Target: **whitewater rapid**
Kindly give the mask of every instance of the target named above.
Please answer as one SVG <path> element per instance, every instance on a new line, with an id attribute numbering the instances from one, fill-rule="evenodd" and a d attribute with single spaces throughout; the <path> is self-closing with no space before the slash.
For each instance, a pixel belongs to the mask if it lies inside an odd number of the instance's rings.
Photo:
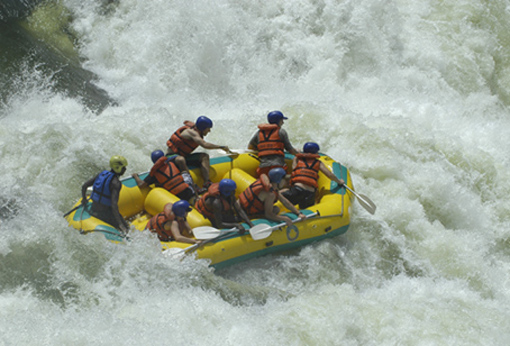
<path id="1" fill-rule="evenodd" d="M 83 68 L 97 76 L 96 85 L 116 101 L 99 114 L 82 99 L 52 87 L 55 82 L 35 65 L 20 63 L 20 72 L 9 78 L 7 95 L 0 104 L 0 316 L 0 345 L 472 345 L 504 345 L 510 343 L 510 192 L 509 173 L 510 8 L 506 1 L 453 0 L 412 2 L 401 0 L 332 1 L 326 0 L 275 1 L 264 3 L 249 1 L 93 1 L 62 0 L 50 6 L 63 6 L 70 18 L 69 27 Z M 138 232 L 127 245 L 110 244 L 100 235 L 80 235 L 66 224 L 62 216 L 80 196 L 81 184 L 106 166 L 111 155 L 124 155 L 129 161 L 127 174 L 148 170 L 152 150 L 163 149 L 167 138 L 183 122 L 205 114 L 215 122 L 207 140 L 234 148 L 246 148 L 248 140 L 270 110 L 279 109 L 289 117 L 284 126 L 296 148 L 313 139 L 323 151 L 350 169 L 355 187 L 379 207 L 373 217 L 355 203 L 351 226 L 347 234 L 287 253 L 259 258 L 215 273 L 204 261 L 178 261 L 163 257 L 155 238 Z"/>

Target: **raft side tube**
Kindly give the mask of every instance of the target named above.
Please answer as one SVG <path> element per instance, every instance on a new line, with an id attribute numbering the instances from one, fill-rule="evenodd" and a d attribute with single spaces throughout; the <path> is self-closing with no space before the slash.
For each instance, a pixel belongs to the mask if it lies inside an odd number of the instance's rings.
<path id="1" fill-rule="evenodd" d="M 178 197 L 172 194 L 168 191 L 162 188 L 155 188 L 150 191 L 145 200 L 145 210 L 151 215 L 156 215 L 164 210 L 164 206 L 168 203 L 174 203 L 180 200 Z M 192 228 L 200 226 L 210 226 L 211 224 L 209 220 L 207 219 L 195 209 L 188 213 L 187 220 Z"/>

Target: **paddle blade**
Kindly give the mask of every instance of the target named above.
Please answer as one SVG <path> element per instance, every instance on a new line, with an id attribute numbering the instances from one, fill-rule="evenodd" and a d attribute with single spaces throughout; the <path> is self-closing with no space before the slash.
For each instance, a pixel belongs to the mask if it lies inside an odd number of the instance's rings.
<path id="1" fill-rule="evenodd" d="M 213 239 L 214 238 L 220 235 L 221 231 L 213 227 L 207 226 L 200 226 L 202 227 L 197 227 L 192 230 L 193 233 L 196 239 L 203 240 Z"/>
<path id="2" fill-rule="evenodd" d="M 369 213 L 373 215 L 375 213 L 376 209 L 376 205 L 366 196 L 358 193 L 356 197 L 358 198 L 358 201 L 362 207 L 368 211 Z"/>
<path id="3" fill-rule="evenodd" d="M 195 244 L 185 248 L 169 248 L 163 251 L 163 255 L 166 257 L 174 258 L 182 260 L 186 254 L 195 250 L 201 245 L 199 244 Z"/>
<path id="4" fill-rule="evenodd" d="M 265 224 L 258 224 L 253 227 L 249 230 L 251 237 L 255 240 L 265 239 L 266 238 L 270 236 L 274 228 L 270 226 Z"/>

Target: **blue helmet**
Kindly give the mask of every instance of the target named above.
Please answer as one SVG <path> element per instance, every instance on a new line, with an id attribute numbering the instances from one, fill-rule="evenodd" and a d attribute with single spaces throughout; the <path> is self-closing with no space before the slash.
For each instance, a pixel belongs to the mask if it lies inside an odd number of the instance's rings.
<path id="1" fill-rule="evenodd" d="M 275 168 L 274 168 L 269 171 L 268 175 L 270 182 L 275 183 L 280 183 L 282 179 L 286 174 L 286 172 L 283 168 L 279 167 Z"/>
<path id="2" fill-rule="evenodd" d="M 285 117 L 281 111 L 276 110 L 270 112 L 267 117 L 269 123 L 272 124 L 277 124 L 283 119 L 285 120 L 289 118 Z"/>
<path id="3" fill-rule="evenodd" d="M 195 125 L 199 131 L 203 131 L 207 129 L 207 128 L 211 128 L 213 127 L 213 123 L 212 120 L 205 116 L 201 116 L 199 117 L 198 117 L 195 123 Z"/>
<path id="4" fill-rule="evenodd" d="M 187 212 L 190 212 L 192 209 L 190 205 L 187 201 L 183 200 L 178 200 L 180 201 L 175 202 L 172 207 L 172 212 L 178 217 L 185 217 Z"/>
<path id="5" fill-rule="evenodd" d="M 303 152 L 306 153 L 316 154 L 319 152 L 320 148 L 318 144 L 313 142 L 308 142 L 304 144 L 303 148 Z"/>
<path id="6" fill-rule="evenodd" d="M 156 150 L 152 152 L 151 157 L 152 162 L 155 163 L 159 160 L 159 158 L 163 157 L 164 155 L 163 151 L 159 150 Z"/>
<path id="7" fill-rule="evenodd" d="M 228 179 L 222 179 L 219 183 L 219 188 L 220 192 L 222 195 L 227 197 L 231 195 L 236 190 L 237 186 L 234 180 Z"/>

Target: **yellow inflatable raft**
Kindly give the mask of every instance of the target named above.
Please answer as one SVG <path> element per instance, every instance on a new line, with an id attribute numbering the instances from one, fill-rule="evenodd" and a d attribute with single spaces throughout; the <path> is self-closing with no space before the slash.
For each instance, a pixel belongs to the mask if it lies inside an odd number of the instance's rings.
<path id="1" fill-rule="evenodd" d="M 350 223 L 350 210 L 353 197 L 363 198 L 354 191 L 349 170 L 326 155 L 321 154 L 320 159 L 338 178 L 346 181 L 346 186 L 340 186 L 321 173 L 319 174 L 317 200 L 316 205 L 301 211 L 308 217 L 304 220 L 298 220 L 296 215 L 290 212 L 279 202 L 277 203 L 282 213 L 290 217 L 294 222 L 292 228 L 264 219 L 252 220 L 257 231 L 241 234 L 236 230 L 216 230 L 211 227 L 211 223 L 194 209 L 188 215 L 187 219 L 192 228 L 207 228 L 217 231 L 217 236 L 205 241 L 199 246 L 176 242 L 162 242 L 162 248 L 168 252 L 182 254 L 195 254 L 199 258 L 209 259 L 211 267 L 220 268 L 252 258 L 298 247 L 319 240 L 340 235 L 346 232 Z M 119 210 L 134 228 L 143 232 L 149 219 L 161 211 L 168 202 L 176 202 L 178 198 L 162 188 L 151 186 L 140 190 L 133 178 L 129 177 L 121 180 L 123 185 L 119 199 Z M 215 183 L 224 178 L 232 179 L 237 183 L 236 198 L 255 180 L 255 173 L 259 163 L 257 155 L 249 152 L 232 155 L 228 155 L 211 158 L 210 179 Z M 80 200 L 65 216 L 70 225 L 82 233 L 98 232 L 103 234 L 108 240 L 120 242 L 125 240 L 119 231 L 108 224 L 88 214 L 88 206 L 82 209 Z M 198 168 L 190 167 L 192 177 L 197 185 L 201 186 L 203 182 Z M 286 161 L 290 171 L 293 155 L 286 153 Z M 142 173 L 139 178 L 144 179 L 148 173 Z M 244 224 L 245 228 L 249 229 L 248 225 Z"/>

